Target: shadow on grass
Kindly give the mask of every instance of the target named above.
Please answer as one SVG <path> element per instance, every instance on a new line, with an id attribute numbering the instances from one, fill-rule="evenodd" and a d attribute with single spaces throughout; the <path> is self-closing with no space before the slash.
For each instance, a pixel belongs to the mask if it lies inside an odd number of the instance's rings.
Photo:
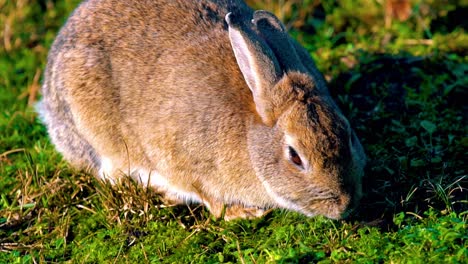
<path id="1" fill-rule="evenodd" d="M 364 146 L 368 157 L 368 163 L 366 175 L 363 181 L 364 197 L 358 210 L 351 219 L 375 224 L 385 229 L 392 229 L 392 217 L 395 212 L 408 211 L 418 214 L 432 207 L 442 210 L 467 211 L 466 197 L 467 187 L 466 166 L 463 161 L 464 146 L 463 140 L 468 111 L 465 101 L 468 96 L 466 73 L 468 64 L 459 63 L 457 58 L 449 58 L 445 56 L 417 57 L 406 55 L 370 54 L 362 53 L 357 64 L 349 71 L 338 76 L 329 83 L 331 93 L 343 111 L 349 118 Z"/>

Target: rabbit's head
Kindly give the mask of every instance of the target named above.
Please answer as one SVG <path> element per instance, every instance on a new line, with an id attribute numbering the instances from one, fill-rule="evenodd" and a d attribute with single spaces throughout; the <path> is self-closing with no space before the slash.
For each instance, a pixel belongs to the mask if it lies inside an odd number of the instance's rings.
<path id="1" fill-rule="evenodd" d="M 310 216 L 319 214 L 336 219 L 343 217 L 357 202 L 361 195 L 361 180 L 365 163 L 365 155 L 361 145 L 346 119 L 330 97 L 322 80 L 318 80 L 316 71 L 311 72 L 312 65 L 304 65 L 304 60 L 300 58 L 301 51 L 299 46 L 294 44 L 286 32 L 281 22 L 273 15 L 264 11 L 256 11 L 252 20 L 247 21 L 234 13 L 230 13 L 226 16 L 231 44 L 241 72 L 251 92 L 258 116 L 254 117 L 248 132 L 248 146 L 252 165 L 268 194 L 282 207 L 300 212 Z"/>

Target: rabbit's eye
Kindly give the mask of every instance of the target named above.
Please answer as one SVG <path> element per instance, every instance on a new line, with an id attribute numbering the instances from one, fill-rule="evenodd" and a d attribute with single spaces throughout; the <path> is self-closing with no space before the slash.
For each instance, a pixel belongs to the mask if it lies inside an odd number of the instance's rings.
<path id="1" fill-rule="evenodd" d="M 298 167 L 303 168 L 303 163 L 300 157 L 296 151 L 291 147 L 289 147 L 289 153 L 291 162 L 298 166 Z"/>

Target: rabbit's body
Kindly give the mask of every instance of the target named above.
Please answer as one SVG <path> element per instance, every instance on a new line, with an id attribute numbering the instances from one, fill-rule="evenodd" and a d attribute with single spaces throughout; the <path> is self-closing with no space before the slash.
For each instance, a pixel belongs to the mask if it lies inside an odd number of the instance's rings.
<path id="1" fill-rule="evenodd" d="M 138 0 L 130 1 L 104 0 L 89 0 L 80 5 L 60 32 L 51 50 L 42 91 L 44 98 L 38 107 L 53 142 L 66 159 L 79 168 L 87 168 L 100 177 L 114 180 L 124 173 L 165 193 L 169 199 L 187 202 L 203 202 L 218 217 L 227 204 L 226 218 L 257 216 L 262 214 L 262 209 L 284 207 L 311 215 L 319 213 L 334 218 L 339 218 L 349 205 L 356 188 L 359 188 L 364 156 L 361 149 L 348 148 L 345 170 L 331 176 L 323 175 L 314 177 L 282 176 L 284 164 L 277 168 L 286 141 L 316 141 L 316 132 L 304 130 L 292 137 L 281 131 L 307 127 L 307 106 L 294 106 L 294 83 L 302 83 L 308 87 L 319 86 L 313 92 L 316 103 L 325 104 L 324 111 L 314 111 L 320 115 L 326 112 L 326 126 L 338 121 L 339 133 L 330 132 L 331 139 L 341 133 L 351 142 L 349 125 L 329 97 L 322 80 L 312 63 L 302 68 L 307 74 L 291 72 L 291 78 L 274 78 L 276 82 L 283 82 L 287 92 L 274 101 L 281 106 L 262 114 L 246 70 L 237 63 L 243 59 L 235 47 L 250 47 L 250 40 L 245 43 L 242 36 L 245 25 L 252 19 L 253 11 L 241 2 L 233 1 Z M 309 192 L 334 193 L 335 200 L 324 209 L 315 209 L 317 197 Z M 268 67 L 284 63 L 267 62 L 258 76 L 269 76 Z M 282 110 L 294 115 L 303 115 L 302 119 L 292 120 L 280 114 Z M 234 20 L 227 24 L 224 18 L 228 12 L 235 12 Z M 303 59 L 304 51 L 294 43 L 299 57 Z M 310 162 L 317 158 L 301 151 Z M 304 209 L 310 204 L 314 209 Z M 274 114 L 275 119 L 265 117 Z M 247 36 L 252 30 L 246 28 Z M 279 174 L 283 178 L 275 181 Z M 342 191 L 346 197 L 340 198 Z"/>

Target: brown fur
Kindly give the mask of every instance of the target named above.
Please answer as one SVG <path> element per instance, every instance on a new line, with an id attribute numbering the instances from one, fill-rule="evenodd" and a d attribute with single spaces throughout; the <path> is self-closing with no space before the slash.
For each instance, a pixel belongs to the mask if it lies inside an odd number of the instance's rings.
<path id="1" fill-rule="evenodd" d="M 38 108 L 47 127 L 52 141 L 67 160 L 79 168 L 87 168 L 96 175 L 116 180 L 123 172 L 139 179 L 158 179 L 148 184 L 167 192 L 167 198 L 184 202 L 203 202 L 218 218 L 227 205 L 225 219 L 263 215 L 265 209 L 281 207 L 301 212 L 308 215 L 322 214 L 332 218 L 340 218 L 350 206 L 350 201 L 358 199 L 365 156 L 347 121 L 330 98 L 324 82 L 307 53 L 299 44 L 288 37 L 279 21 L 267 12 L 254 13 L 241 1 L 134 0 L 130 1 L 105 0 L 87 0 L 77 8 L 60 32 L 50 52 L 42 90 L 43 99 Z M 287 159 L 285 137 L 290 135 L 295 139 L 294 147 L 309 166 L 301 171 Z M 295 59 L 286 59 L 292 53 Z M 225 22 L 227 12 L 232 13 Z"/>

